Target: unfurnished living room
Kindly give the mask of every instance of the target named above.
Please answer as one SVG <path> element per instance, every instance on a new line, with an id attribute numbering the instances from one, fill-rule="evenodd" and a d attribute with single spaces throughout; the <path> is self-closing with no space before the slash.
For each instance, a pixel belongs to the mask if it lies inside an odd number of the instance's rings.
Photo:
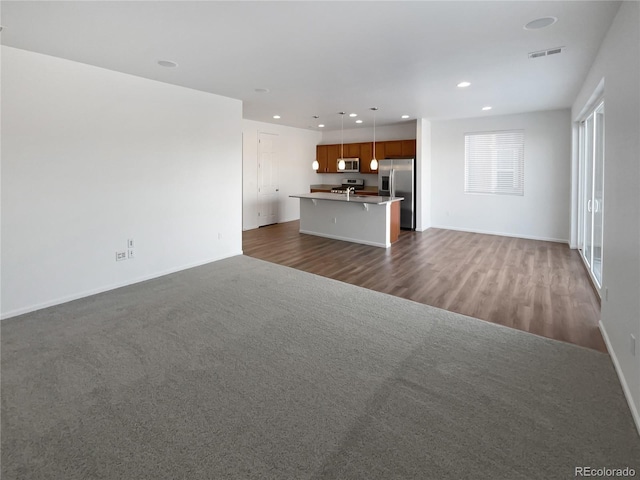
<path id="1" fill-rule="evenodd" d="M 640 469 L 640 1 L 6 1 L 0 1 L 1 257 L 1 479 L 546 479 L 639 477 Z"/>

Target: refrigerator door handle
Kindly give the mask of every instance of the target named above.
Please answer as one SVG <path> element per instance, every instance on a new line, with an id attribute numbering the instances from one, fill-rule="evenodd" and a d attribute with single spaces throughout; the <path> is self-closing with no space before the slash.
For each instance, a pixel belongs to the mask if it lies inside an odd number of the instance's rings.
<path id="1" fill-rule="evenodd" d="M 395 171 L 396 170 L 392 169 L 390 171 L 390 195 L 392 198 L 395 197 Z"/>

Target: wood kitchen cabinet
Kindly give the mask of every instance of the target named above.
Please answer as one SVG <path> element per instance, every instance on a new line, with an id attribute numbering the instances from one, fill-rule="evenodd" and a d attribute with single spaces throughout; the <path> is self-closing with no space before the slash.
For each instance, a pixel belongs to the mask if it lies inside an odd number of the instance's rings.
<path id="1" fill-rule="evenodd" d="M 379 161 L 385 158 L 386 158 L 386 151 L 385 146 L 386 142 L 376 142 L 375 149 L 375 158 Z"/>
<path id="2" fill-rule="evenodd" d="M 396 141 L 388 141 L 384 142 L 384 149 L 385 155 L 383 158 L 387 158 L 402 157 L 402 140 Z M 381 159 L 379 156 L 378 159 Z"/>
<path id="3" fill-rule="evenodd" d="M 370 167 L 370 163 L 373 157 L 373 145 L 372 141 L 367 143 L 360 143 L 360 173 L 377 173 L 377 170 L 372 171 Z"/>
<path id="4" fill-rule="evenodd" d="M 379 160 L 387 158 L 416 157 L 416 140 L 412 139 L 410 140 L 398 140 L 381 142 L 376 144 L 376 158 Z"/>
<path id="5" fill-rule="evenodd" d="M 328 156 L 328 152 L 327 145 L 317 145 L 316 150 L 316 160 L 318 161 L 319 167 L 316 171 L 318 173 L 327 173 Z"/>
<path id="6" fill-rule="evenodd" d="M 402 140 L 401 151 L 402 156 L 407 157 L 414 157 L 415 159 L 416 153 L 416 141 L 417 140 L 414 139 L 410 140 Z"/>
<path id="7" fill-rule="evenodd" d="M 338 173 L 337 162 L 341 155 L 341 144 L 333 144 L 331 145 L 317 145 L 317 149 L 316 158 L 319 164 L 318 173 Z M 345 158 L 349 158 L 347 154 L 347 145 L 344 145 Z M 350 151 L 355 151 L 352 146 Z"/>
<path id="8" fill-rule="evenodd" d="M 416 140 L 400 140 L 380 142 L 384 144 L 385 158 L 410 157 L 415 157 L 416 151 Z"/>
<path id="9" fill-rule="evenodd" d="M 352 144 L 344 144 L 344 158 L 360 158 L 361 156 L 361 152 L 360 143 L 354 143 Z"/>
<path id="10" fill-rule="evenodd" d="M 327 153 L 328 151 L 327 158 L 328 162 L 327 167 L 327 173 L 338 173 L 337 166 L 337 162 L 340 157 L 340 145 L 327 145 Z"/>
<path id="11" fill-rule="evenodd" d="M 337 161 L 340 151 L 340 145 L 316 145 L 316 160 L 318 161 L 319 167 L 316 173 L 337 173 Z"/>
<path id="12" fill-rule="evenodd" d="M 360 173 L 373 174 L 377 174 L 377 170 L 371 170 L 370 163 L 373 156 L 373 142 L 362 142 L 358 143 L 323 145 L 317 145 L 316 158 L 319 164 L 318 173 L 339 173 L 337 169 L 337 160 L 342 156 L 345 158 L 360 158 Z M 379 161 L 386 158 L 416 157 L 416 139 L 399 140 L 376 142 L 375 149 L 375 158 Z"/>

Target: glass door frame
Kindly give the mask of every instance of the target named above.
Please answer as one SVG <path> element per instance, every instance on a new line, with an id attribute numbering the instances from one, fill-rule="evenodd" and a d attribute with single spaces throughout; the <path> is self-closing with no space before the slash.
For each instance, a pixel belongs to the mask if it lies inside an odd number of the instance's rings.
<path id="1" fill-rule="evenodd" d="M 602 281 L 602 261 L 603 225 L 602 202 L 604 181 L 604 100 L 600 98 L 579 123 L 578 151 L 579 155 L 578 167 L 579 171 L 578 218 L 578 249 L 596 289 L 601 297 Z M 596 243 L 595 214 L 600 213 L 601 222 L 597 244 L 600 249 L 599 276 L 594 271 L 594 251 Z M 601 185 L 600 198 L 596 200 L 596 182 Z M 596 178 L 597 162 L 600 161 L 601 178 Z M 601 159 L 596 158 L 599 151 L 601 155 Z M 599 138 L 598 132 L 602 133 Z"/>

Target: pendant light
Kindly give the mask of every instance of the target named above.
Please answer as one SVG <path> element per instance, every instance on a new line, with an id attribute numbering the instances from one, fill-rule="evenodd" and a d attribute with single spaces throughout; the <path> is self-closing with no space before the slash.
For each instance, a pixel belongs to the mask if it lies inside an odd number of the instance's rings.
<path id="1" fill-rule="evenodd" d="M 377 107 L 371 107 L 373 108 L 369 108 L 374 112 L 374 124 L 373 122 L 374 127 L 373 132 L 373 157 L 370 163 L 370 169 L 373 170 L 377 170 L 378 168 L 378 162 L 376 158 L 375 150 L 376 142 L 376 124 L 375 117 L 376 119 L 376 114 L 375 114 L 378 109 Z"/>
<path id="2" fill-rule="evenodd" d="M 343 152 L 344 136 L 344 118 L 345 112 L 338 112 L 341 116 L 341 147 L 340 158 L 338 162 L 338 170 L 344 170 L 346 165 L 345 164 Z"/>
<path id="3" fill-rule="evenodd" d="M 316 171 L 319 169 L 319 163 L 317 159 L 317 157 L 312 163 L 312 168 L 315 172 Z M 317 119 L 320 117 L 317 115 L 313 115 L 314 120 L 315 119 Z M 323 127 L 325 125 L 320 125 L 320 127 Z"/>

